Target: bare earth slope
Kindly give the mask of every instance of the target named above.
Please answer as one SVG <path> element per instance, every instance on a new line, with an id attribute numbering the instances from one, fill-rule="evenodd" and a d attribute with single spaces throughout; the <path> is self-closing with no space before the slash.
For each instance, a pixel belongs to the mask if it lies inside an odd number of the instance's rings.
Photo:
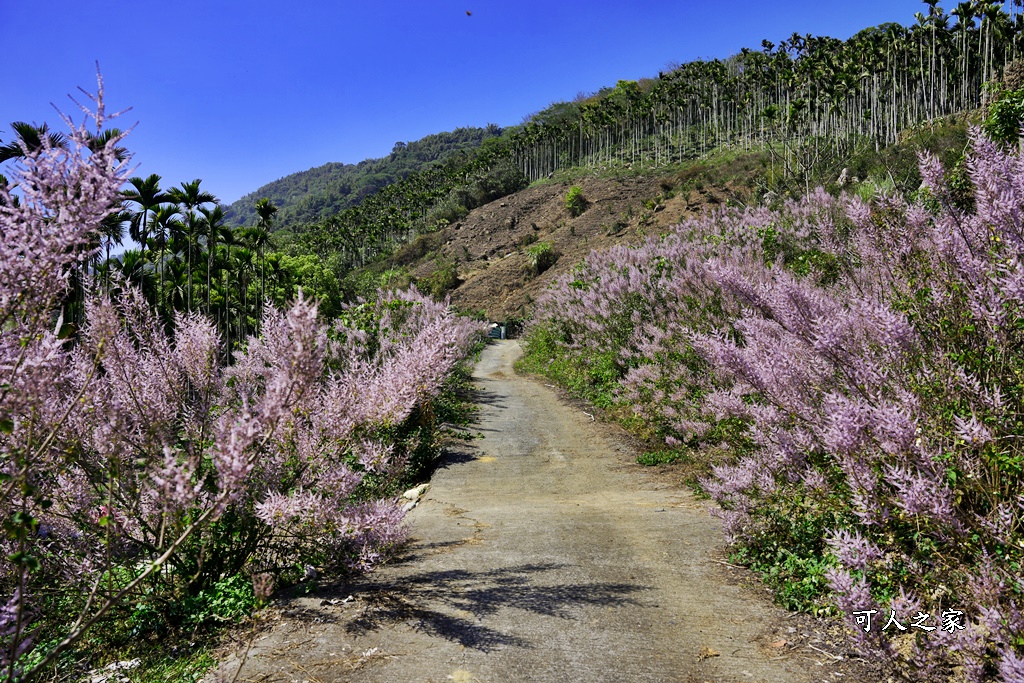
<path id="1" fill-rule="evenodd" d="M 604 426 L 561 402 L 555 392 L 537 381 L 513 375 L 512 364 L 521 352 L 516 341 L 493 343 L 484 352 L 475 372 L 481 404 L 478 426 L 485 438 L 450 455 L 420 505 L 409 514 L 413 541 L 403 558 L 358 581 L 280 604 L 279 620 L 254 644 L 238 681 L 464 682 L 803 681 L 835 680 L 830 658 L 805 647 L 795 648 L 778 639 L 786 630 L 787 614 L 731 578 L 732 570 L 720 561 L 722 540 L 719 524 L 689 492 L 670 486 L 639 470 Z"/>
<path id="2" fill-rule="evenodd" d="M 485 313 L 492 320 L 529 316 L 531 305 L 557 276 L 570 270 L 592 250 L 642 241 L 646 235 L 656 235 L 684 219 L 704 210 L 749 196 L 749 188 L 732 182 L 696 189 L 678 174 L 608 178 L 581 176 L 572 182 L 581 187 L 589 206 L 580 216 L 571 217 L 564 204 L 570 183 L 552 181 L 541 183 L 471 211 L 465 218 L 436 233 L 425 235 L 389 260 L 409 267 L 415 277 L 424 278 L 436 269 L 438 258 L 457 263 L 461 284 L 450 293 L 454 306 Z M 536 277 L 527 271 L 529 241 L 549 242 L 561 255 L 554 267 Z"/>

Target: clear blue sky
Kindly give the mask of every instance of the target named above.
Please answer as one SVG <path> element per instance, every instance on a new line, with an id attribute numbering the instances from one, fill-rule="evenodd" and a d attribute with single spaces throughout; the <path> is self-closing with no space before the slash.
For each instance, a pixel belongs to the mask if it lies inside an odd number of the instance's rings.
<path id="1" fill-rule="evenodd" d="M 94 62 L 100 61 L 111 108 L 133 107 L 118 125 L 139 124 L 127 142 L 142 175 L 159 173 L 166 187 L 199 177 L 210 191 L 227 203 L 279 177 L 333 161 L 352 163 L 389 153 L 394 143 L 461 126 L 512 125 L 546 105 L 626 79 L 654 76 L 668 64 L 704 57 L 725 57 L 767 39 L 777 42 L 795 32 L 846 38 L 861 29 L 891 20 L 908 25 L 925 6 L 916 0 L 862 0 L 850 2 L 735 0 L 731 2 L 592 0 L 403 0 L 356 2 L 345 0 L 178 0 L 172 3 L 149 0 L 0 0 L 0 44 L 3 48 L 5 81 L 0 101 L 0 139 L 10 140 L 9 122 L 19 120 L 60 126 L 50 102 L 71 111 L 66 95 L 80 86 L 95 89 Z"/>

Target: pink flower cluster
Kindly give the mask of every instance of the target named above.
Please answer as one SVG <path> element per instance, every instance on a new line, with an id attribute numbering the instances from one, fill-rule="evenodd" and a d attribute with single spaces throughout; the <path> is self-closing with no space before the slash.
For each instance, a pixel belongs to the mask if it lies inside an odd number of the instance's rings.
<path id="1" fill-rule="evenodd" d="M 381 293 L 376 301 L 362 304 L 377 327 L 370 334 L 352 322 L 329 326 L 318 319 L 316 306 L 300 297 L 286 312 L 267 307 L 260 337 L 250 338 L 241 353 L 227 359 L 213 323 L 199 315 L 179 315 L 170 335 L 138 291 L 126 286 L 116 300 L 93 294 L 88 302 L 86 320 L 74 342 L 62 340 L 60 312 L 72 270 L 91 255 L 102 220 L 117 207 L 128 169 L 114 158 L 118 138 L 92 153 L 85 125 L 73 127 L 68 149 L 45 146 L 14 166 L 10 185 L 0 185 L 0 512 L 6 532 L 0 540 L 0 666 L 10 675 L 31 643 L 35 593 L 59 590 L 88 596 L 67 640 L 49 653 L 68 645 L 109 608 L 158 575 L 160 585 L 192 590 L 227 573 L 276 571 L 306 564 L 370 569 L 404 538 L 403 514 L 397 500 L 375 500 L 360 487 L 364 477 L 399 478 L 411 443 L 393 440 L 394 429 L 439 393 L 442 383 L 481 332 L 480 326 L 455 316 L 448 308 L 414 292 Z M 117 569 L 131 581 L 112 590 L 102 578 Z M 95 122 L 104 124 L 101 96 Z"/>
<path id="2" fill-rule="evenodd" d="M 729 537 L 742 545 L 764 531 L 761 521 L 797 502 L 847 521 L 829 539 L 836 565 L 829 575 L 835 602 L 845 613 L 882 607 L 871 594 L 883 584 L 900 589 L 888 607 L 900 613 L 956 605 L 976 616 L 963 631 L 897 648 L 877 637 L 854 633 L 862 647 L 880 649 L 924 678 L 959 665 L 975 681 L 997 670 L 1016 682 L 1024 624 L 1019 610 L 1021 543 L 1024 538 L 1023 415 L 1024 334 L 1024 159 L 975 134 L 968 167 L 976 190 L 973 210 L 962 209 L 945 185 L 943 168 L 932 158 L 920 159 L 924 185 L 913 204 L 892 196 L 868 202 L 818 191 L 778 209 L 724 209 L 688 222 L 637 247 L 618 247 L 590 255 L 575 271 L 559 280 L 540 303 L 534 330 L 555 337 L 561 352 L 585 367 L 604 357 L 615 367 L 616 397 L 673 447 L 704 450 L 724 440 L 737 456 L 718 463 L 702 487 L 719 502 Z"/>

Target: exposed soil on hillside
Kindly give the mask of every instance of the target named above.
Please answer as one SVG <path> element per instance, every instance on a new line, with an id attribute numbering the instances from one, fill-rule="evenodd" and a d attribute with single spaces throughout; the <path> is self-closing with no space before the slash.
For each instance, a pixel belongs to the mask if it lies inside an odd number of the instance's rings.
<path id="1" fill-rule="evenodd" d="M 461 283 L 451 293 L 452 304 L 465 310 L 482 311 L 493 321 L 526 316 L 531 305 L 556 276 L 571 269 L 591 251 L 622 243 L 635 243 L 709 207 L 748 200 L 751 190 L 743 181 L 733 181 L 717 187 L 692 182 L 694 173 L 679 172 L 655 177 L 579 178 L 572 183 L 547 181 L 474 210 L 462 220 L 437 233 L 424 235 L 390 260 L 411 267 L 414 277 L 425 278 L 438 267 L 439 258 L 456 262 Z M 528 247 L 535 242 L 549 242 L 560 255 L 554 266 L 537 276 L 530 272 Z M 588 208 L 578 217 L 572 217 L 565 205 L 565 196 L 572 185 L 581 186 Z"/>

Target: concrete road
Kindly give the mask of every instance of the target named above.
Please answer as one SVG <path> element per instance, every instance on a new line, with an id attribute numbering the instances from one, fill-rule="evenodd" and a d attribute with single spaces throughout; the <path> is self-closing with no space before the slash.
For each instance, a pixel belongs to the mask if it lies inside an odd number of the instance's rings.
<path id="1" fill-rule="evenodd" d="M 523 682 L 816 681 L 831 678 L 826 666 L 777 644 L 788 616 L 752 588 L 741 586 L 723 560 L 719 524 L 689 492 L 668 487 L 632 463 L 634 456 L 610 437 L 612 430 L 564 403 L 542 383 L 514 375 L 512 364 L 522 351 L 514 340 L 489 345 L 474 371 L 481 399 L 478 429 L 486 437 L 449 455 L 420 505 L 409 514 L 413 543 L 400 560 L 361 580 L 284 603 L 272 628 L 256 640 L 237 680 L 335 682 Z"/>

